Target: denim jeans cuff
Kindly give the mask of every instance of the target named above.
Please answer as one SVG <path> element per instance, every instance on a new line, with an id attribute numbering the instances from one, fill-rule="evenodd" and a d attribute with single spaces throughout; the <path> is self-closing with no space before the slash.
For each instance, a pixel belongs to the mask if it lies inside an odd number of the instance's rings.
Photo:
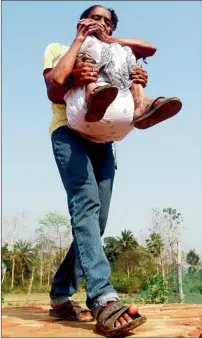
<path id="1" fill-rule="evenodd" d="M 71 299 L 67 296 L 62 296 L 58 297 L 60 296 L 52 297 L 51 295 L 50 304 L 53 305 L 61 305 L 68 301 L 69 300 Z"/>
<path id="2" fill-rule="evenodd" d="M 95 301 L 93 305 L 93 316 L 96 320 L 97 316 L 97 315 L 101 308 L 107 305 L 108 302 L 113 301 L 120 301 L 120 299 L 115 291 L 114 292 L 110 292 L 106 294 L 102 295 L 98 298 Z"/>

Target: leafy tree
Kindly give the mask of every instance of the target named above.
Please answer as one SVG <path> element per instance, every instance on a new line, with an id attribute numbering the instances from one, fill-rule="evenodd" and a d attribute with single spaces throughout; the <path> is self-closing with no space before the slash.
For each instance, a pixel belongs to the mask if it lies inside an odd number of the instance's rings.
<path id="1" fill-rule="evenodd" d="M 19 266 L 21 273 L 22 283 L 24 286 L 24 273 L 25 267 L 31 268 L 33 262 L 35 258 L 34 250 L 33 249 L 31 243 L 23 240 L 19 240 L 14 243 L 12 252 L 11 253 L 12 270 L 11 283 L 11 288 L 15 287 L 14 286 L 15 276 L 15 271 Z"/>
<path id="2" fill-rule="evenodd" d="M 57 266 L 60 264 L 63 259 L 70 244 L 71 226 L 68 218 L 56 212 L 48 212 L 44 217 L 39 220 L 40 227 L 36 231 L 37 239 L 37 247 L 38 255 L 40 262 L 40 286 L 43 286 L 43 281 L 45 278 L 49 286 L 54 264 Z M 39 273 L 35 270 L 35 276 Z"/>
<path id="3" fill-rule="evenodd" d="M 190 250 L 187 255 L 186 259 L 187 263 L 193 267 L 199 265 L 200 261 L 200 256 L 196 253 L 194 249 L 192 250 Z"/>
<path id="4" fill-rule="evenodd" d="M 55 212 L 49 212 L 49 213 L 39 220 L 40 225 L 43 232 L 46 237 L 52 240 L 56 243 L 57 248 L 58 248 L 61 252 L 63 247 L 67 247 L 68 244 L 69 246 L 70 228 L 71 230 L 70 225 L 68 218 Z"/>
<path id="5" fill-rule="evenodd" d="M 111 264 L 113 265 L 116 261 L 118 257 L 118 249 L 117 245 L 118 243 L 117 238 L 113 237 L 107 237 L 105 238 L 104 239 L 104 249 L 106 256 Z"/>
<path id="6" fill-rule="evenodd" d="M 164 243 L 160 233 L 153 232 L 153 234 L 152 232 L 147 240 L 146 238 L 146 242 L 148 250 L 151 254 L 152 254 L 156 261 L 157 270 L 158 272 L 159 259 L 161 263 L 162 273 L 163 277 L 164 275 L 162 259 L 162 252 L 164 247 Z"/>
<path id="7" fill-rule="evenodd" d="M 137 248 L 138 244 L 137 240 L 134 237 L 133 233 L 129 230 L 125 230 L 121 232 L 121 237 L 118 237 L 117 240 L 117 244 L 118 250 L 121 254 L 124 251 L 128 251 Z"/>
<path id="8" fill-rule="evenodd" d="M 138 266 L 139 260 L 139 254 L 137 251 L 133 250 L 125 250 L 120 254 L 118 258 L 115 266 L 117 270 L 121 271 L 126 273 L 128 278 L 130 278 L 131 274 L 131 273 L 134 269 L 134 267 Z"/>
<path id="9" fill-rule="evenodd" d="M 58 250 L 55 241 L 48 238 L 48 234 L 45 234 L 45 231 L 43 227 L 41 227 L 36 230 L 37 239 L 36 237 L 36 246 L 35 246 L 39 262 L 40 270 L 35 272 L 35 276 L 39 276 L 40 284 L 41 288 L 43 284 L 44 277 L 47 273 L 47 285 L 51 284 L 50 283 L 50 277 L 53 264 L 55 255 L 57 254 Z M 61 258 L 61 251 L 59 254 Z"/>
<path id="10" fill-rule="evenodd" d="M 10 271 L 11 267 L 10 258 L 10 252 L 8 243 L 6 243 L 2 245 L 1 250 L 1 257 L 2 261 L 6 264 L 7 270 L 8 271 Z"/>
<path id="11" fill-rule="evenodd" d="M 166 267 L 170 269 L 170 265 L 172 265 L 172 269 L 174 270 L 176 266 L 177 260 L 177 244 L 179 240 L 180 236 L 180 231 L 182 226 L 183 218 L 182 214 L 175 209 L 170 207 L 161 209 L 157 208 L 152 208 L 152 220 L 153 226 L 152 233 L 158 233 L 161 235 L 164 245 L 161 257 L 162 264 L 162 268 Z"/>

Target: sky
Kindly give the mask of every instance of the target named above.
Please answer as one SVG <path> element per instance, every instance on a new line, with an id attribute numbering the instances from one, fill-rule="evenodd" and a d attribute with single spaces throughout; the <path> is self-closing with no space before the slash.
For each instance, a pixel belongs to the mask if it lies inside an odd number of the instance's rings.
<path id="1" fill-rule="evenodd" d="M 2 218 L 11 218 L 25 211 L 28 217 L 27 225 L 20 237 L 30 237 L 38 226 L 38 219 L 50 211 L 56 211 L 64 215 L 68 215 L 66 195 L 60 179 L 52 152 L 49 131 L 51 116 L 51 106 L 46 94 L 46 90 L 42 74 L 43 53 L 48 44 L 55 42 L 70 45 L 76 34 L 76 24 L 81 13 L 91 5 L 98 4 L 115 9 L 119 18 L 119 25 L 113 36 L 139 38 L 152 42 L 158 49 L 154 57 L 148 59 L 148 64 L 144 66 L 149 76 L 146 92 L 152 98 L 160 96 L 177 96 L 183 101 L 183 108 L 177 116 L 148 130 L 135 130 L 122 141 L 117 143 L 118 168 L 116 175 L 109 219 L 105 236 L 119 236 L 122 229 L 130 229 L 141 243 L 147 235 L 151 224 L 151 211 L 153 207 L 161 208 L 172 207 L 182 213 L 184 220 L 181 236 L 183 252 L 193 248 L 202 256 L 202 116 L 201 112 L 202 102 L 202 45 L 201 41 L 202 23 L 202 3 L 193 1 L 101 1 L 95 3 L 91 1 L 4 1 L 2 5 L 2 201 Z M 3 234 L 8 227 L 4 225 Z"/>

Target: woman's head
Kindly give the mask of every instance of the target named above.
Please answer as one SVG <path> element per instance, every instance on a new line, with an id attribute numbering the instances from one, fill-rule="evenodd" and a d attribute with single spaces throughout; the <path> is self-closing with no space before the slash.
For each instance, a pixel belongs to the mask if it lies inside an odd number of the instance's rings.
<path id="1" fill-rule="evenodd" d="M 111 35 L 114 30 L 116 29 L 118 21 L 118 18 L 114 10 L 110 9 L 106 9 L 105 7 L 98 5 L 94 5 L 85 10 L 80 17 L 80 19 L 91 18 L 97 21 L 103 25 L 106 30 L 107 34 Z"/>

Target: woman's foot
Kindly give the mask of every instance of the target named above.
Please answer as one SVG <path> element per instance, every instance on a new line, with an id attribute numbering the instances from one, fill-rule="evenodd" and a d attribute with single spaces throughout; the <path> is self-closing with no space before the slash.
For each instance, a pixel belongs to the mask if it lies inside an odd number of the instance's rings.
<path id="1" fill-rule="evenodd" d="M 144 116 L 145 113 L 149 104 L 152 100 L 151 100 L 147 98 L 143 98 L 143 99 L 135 101 L 135 105 L 134 120 L 135 120 L 143 116 Z"/>
<path id="2" fill-rule="evenodd" d="M 88 110 L 85 117 L 85 121 L 90 122 L 96 122 L 101 120 L 110 104 L 113 102 L 116 97 L 118 93 L 118 87 L 114 85 L 105 85 L 103 86 L 99 86 L 94 89 L 91 95 L 87 95 L 87 98 L 86 96 Z"/>
<path id="3" fill-rule="evenodd" d="M 179 98 L 175 97 L 170 98 L 160 97 L 154 100 L 150 99 L 147 99 L 136 107 L 134 115 L 133 123 L 135 127 L 141 129 L 145 129 L 155 125 L 174 116 L 175 115 L 179 112 L 182 106 L 182 103 Z"/>

